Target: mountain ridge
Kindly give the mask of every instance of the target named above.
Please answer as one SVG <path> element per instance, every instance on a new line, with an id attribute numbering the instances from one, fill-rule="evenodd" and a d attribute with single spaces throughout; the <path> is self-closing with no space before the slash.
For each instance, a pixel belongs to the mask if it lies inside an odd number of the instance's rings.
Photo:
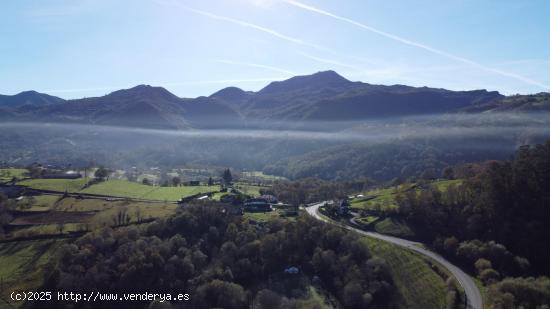
<path id="1" fill-rule="evenodd" d="M 400 116 L 454 112 L 478 106 L 487 106 L 505 97 L 497 92 L 484 90 L 454 91 L 439 88 L 417 87 L 402 85 L 376 85 L 360 82 L 349 81 L 334 71 L 323 71 L 312 74 L 292 77 L 286 80 L 272 82 L 257 92 L 246 91 L 236 87 L 227 87 L 207 96 L 192 98 L 180 98 L 161 86 L 139 85 L 131 88 L 117 90 L 103 96 L 66 100 L 33 91 L 20 93 L 14 96 L 0 96 L 0 107 L 4 112 L 2 120 L 25 121 L 66 122 L 175 129 L 238 127 L 245 126 L 247 122 L 310 121 L 340 121 L 370 119 L 380 117 Z M 6 104 L 13 101 L 20 104 Z"/>

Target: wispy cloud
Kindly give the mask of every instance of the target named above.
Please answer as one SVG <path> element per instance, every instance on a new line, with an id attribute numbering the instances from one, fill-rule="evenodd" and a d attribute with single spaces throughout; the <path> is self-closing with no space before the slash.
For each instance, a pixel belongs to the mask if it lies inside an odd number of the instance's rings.
<path id="1" fill-rule="evenodd" d="M 432 53 L 457 61 L 480 68 L 481 69 L 507 77 L 516 79 L 526 83 L 546 89 L 550 89 L 550 85 L 547 85 L 541 82 L 519 74 L 490 67 L 467 58 L 456 55 L 427 45 L 398 36 L 345 17 L 337 15 L 327 11 L 293 0 L 282 0 L 285 2 L 293 6 L 338 20 L 345 22 L 368 31 L 407 45 L 423 49 Z"/>
<path id="2" fill-rule="evenodd" d="M 233 65 L 238 65 L 251 67 L 264 69 L 276 72 L 283 73 L 291 75 L 297 75 L 297 73 L 292 71 L 273 66 L 266 65 L 253 63 L 235 61 L 222 59 L 217 59 L 219 60 L 215 60 L 216 62 Z"/>
<path id="3" fill-rule="evenodd" d="M 299 53 L 305 57 L 316 61 L 322 63 L 339 66 L 358 71 L 362 71 L 363 70 L 353 65 L 341 62 L 336 60 L 318 57 L 305 53 Z"/>

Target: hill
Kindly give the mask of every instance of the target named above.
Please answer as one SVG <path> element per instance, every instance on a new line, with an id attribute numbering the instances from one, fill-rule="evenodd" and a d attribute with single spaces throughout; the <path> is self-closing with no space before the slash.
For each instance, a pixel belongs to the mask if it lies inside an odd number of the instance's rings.
<path id="1" fill-rule="evenodd" d="M 470 112 L 488 112 L 486 111 L 495 112 L 533 112 L 550 111 L 550 93 L 543 93 L 545 92 L 531 95 L 517 95 L 509 96 L 483 104 L 478 104 L 465 108 L 465 111 Z"/>
<path id="2" fill-rule="evenodd" d="M 5 107 L 11 107 L 9 108 L 19 107 L 27 105 L 40 106 L 58 104 L 66 102 L 64 99 L 46 94 L 33 91 L 25 91 L 12 96 L 6 95 L 0 95 L 0 108 Z"/>

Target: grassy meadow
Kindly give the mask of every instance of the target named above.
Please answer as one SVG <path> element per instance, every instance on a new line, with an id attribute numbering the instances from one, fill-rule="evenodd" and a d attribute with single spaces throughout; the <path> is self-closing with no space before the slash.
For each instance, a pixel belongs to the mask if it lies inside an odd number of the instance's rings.
<path id="1" fill-rule="evenodd" d="M 418 192 L 422 189 L 416 184 L 403 184 L 397 186 L 385 188 L 374 189 L 364 193 L 361 193 L 365 196 L 361 198 L 356 198 L 351 201 L 351 206 L 358 209 L 381 210 L 397 208 L 396 199 L 397 194 L 411 190 L 415 190 Z M 439 180 L 429 183 L 429 185 L 434 187 L 441 191 L 445 191 L 452 185 L 457 186 L 463 183 L 463 179 L 457 179 L 455 180 Z"/>
<path id="2" fill-rule="evenodd" d="M 26 169 L 10 168 L 6 168 L 4 169 L 0 169 L 0 180 L 1 182 L 6 181 L 10 181 L 14 176 L 18 179 L 24 178 L 27 171 Z"/>
<path id="3" fill-rule="evenodd" d="M 400 297 L 399 302 L 405 308 L 416 308 L 420 309 L 429 308 L 445 308 L 446 300 L 446 286 L 445 281 L 432 267 L 429 261 L 417 254 L 392 244 L 387 243 L 380 240 L 369 238 L 365 238 L 372 254 L 385 259 L 391 272 L 391 276 L 399 292 Z"/>

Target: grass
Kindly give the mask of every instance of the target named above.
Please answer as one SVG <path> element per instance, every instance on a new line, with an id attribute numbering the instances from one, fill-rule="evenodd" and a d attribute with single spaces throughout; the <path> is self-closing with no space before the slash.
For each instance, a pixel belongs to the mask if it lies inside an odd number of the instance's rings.
<path id="1" fill-rule="evenodd" d="M 439 190 L 443 192 L 447 191 L 448 187 L 452 185 L 457 186 L 461 185 L 464 181 L 463 179 L 457 179 L 453 180 L 441 180 L 433 182 L 431 185 L 435 187 Z"/>
<path id="2" fill-rule="evenodd" d="M 393 236 L 405 238 L 413 238 L 415 235 L 413 231 L 409 227 L 404 220 L 397 218 L 393 217 L 389 217 L 375 224 L 374 228 L 376 232 L 383 234 L 391 235 Z"/>
<path id="3" fill-rule="evenodd" d="M 404 192 L 410 190 L 417 185 L 414 184 L 404 184 L 398 186 L 371 190 L 363 194 L 365 198 L 357 198 L 351 201 L 352 208 L 375 210 L 381 210 L 397 208 L 397 204 L 395 198 L 398 193 Z M 433 186 L 443 192 L 447 190 L 452 185 L 458 186 L 463 183 L 463 179 L 458 179 L 454 180 L 439 180 L 429 183 Z M 417 191 L 421 189 L 416 188 Z"/>
<path id="4" fill-rule="evenodd" d="M 165 217 L 175 214 L 176 210 L 178 206 L 174 204 L 168 204 L 156 203 L 152 204 L 144 203 L 131 203 L 127 205 L 120 205 L 117 207 L 111 207 L 99 212 L 89 221 L 92 228 L 113 225 L 113 219 L 121 210 L 125 210 L 130 218 L 130 222 L 137 222 L 138 215 L 138 211 L 142 219 L 158 218 Z"/>
<path id="5" fill-rule="evenodd" d="M 163 187 L 143 185 L 139 183 L 126 181 L 127 180 L 108 180 L 91 186 L 81 191 L 83 193 L 95 194 L 121 197 L 136 198 L 164 201 L 176 201 L 183 197 L 199 193 L 201 192 L 216 191 L 218 187 L 198 186 Z"/>
<path id="6" fill-rule="evenodd" d="M 87 228 L 91 229 L 106 226 L 112 226 L 114 223 L 113 218 L 121 211 L 125 211 L 130 218 L 130 222 L 137 222 L 139 216 L 142 220 L 165 217 L 175 214 L 176 210 L 178 206 L 172 203 L 152 202 L 131 202 L 122 200 L 116 201 L 108 201 L 101 199 L 87 199 L 63 198 L 57 202 L 49 210 L 55 210 L 57 214 L 63 214 L 68 215 L 71 213 L 88 213 L 89 215 L 84 215 L 78 220 L 63 224 L 63 233 L 83 230 Z M 46 220 L 34 225 L 19 228 L 13 233 L 20 237 L 44 234 L 55 234 L 59 233 L 59 225 L 55 223 L 60 219 L 53 215 L 49 215 Z M 59 198 L 57 196 L 46 196 L 51 197 Z M 33 206 L 33 210 L 37 206 Z"/>
<path id="7" fill-rule="evenodd" d="M 20 185 L 25 186 L 36 189 L 43 190 L 49 190 L 53 191 L 75 193 L 80 191 L 89 180 L 88 178 L 81 178 L 77 179 L 34 179 L 24 180 L 17 183 Z"/>
<path id="8" fill-rule="evenodd" d="M 315 287 L 310 285 L 307 289 L 307 298 L 299 301 L 298 306 L 304 308 L 330 309 L 334 307 L 328 303 L 327 295 L 321 294 Z"/>
<path id="9" fill-rule="evenodd" d="M 0 181 L 9 181 L 14 177 L 15 177 L 19 179 L 24 178 L 27 171 L 26 169 L 10 168 L 6 168 L 4 169 L 0 169 Z"/>
<path id="10" fill-rule="evenodd" d="M 356 219 L 357 222 L 363 224 L 367 224 L 375 221 L 379 219 L 379 217 L 375 216 L 368 216 L 364 217 L 361 217 Z"/>
<path id="11" fill-rule="evenodd" d="M 253 220 L 261 222 L 264 222 L 278 218 L 280 218 L 280 212 L 276 210 L 272 210 L 274 211 L 266 212 L 245 212 L 243 216 L 244 220 Z"/>
<path id="12" fill-rule="evenodd" d="M 144 185 L 139 183 L 122 180 L 107 180 L 93 185 L 81 191 L 83 193 L 113 196 L 135 198 L 141 198 L 148 193 L 156 189 L 156 187 Z"/>
<path id="13" fill-rule="evenodd" d="M 369 209 L 373 210 L 378 208 L 383 209 L 393 208 L 397 208 L 397 205 L 395 201 L 395 195 L 399 192 L 403 192 L 411 188 L 410 184 L 393 187 L 380 189 L 376 189 L 369 191 L 364 194 L 366 198 L 355 199 L 351 201 L 351 206 L 354 208 L 365 209 Z"/>
<path id="14" fill-rule="evenodd" d="M 59 200 L 60 196 L 54 195 L 41 195 L 37 196 L 33 196 L 34 202 L 30 209 L 26 209 L 26 211 L 46 211 L 54 208 L 57 201 Z"/>
<path id="15" fill-rule="evenodd" d="M 286 178 L 284 177 L 271 175 L 265 174 L 261 171 L 249 171 L 247 172 L 241 172 L 242 177 L 247 178 L 256 178 L 264 180 L 268 180 L 272 181 L 277 180 L 286 180 Z"/>
<path id="16" fill-rule="evenodd" d="M 56 249 L 68 241 L 65 240 L 37 240 L 33 241 L 24 241 L 0 244 L 0 277 L 4 288 L 1 292 L 3 298 L 8 300 L 9 294 L 13 291 L 31 291 L 39 289 L 43 285 L 45 267 L 52 257 Z"/>
<path id="17" fill-rule="evenodd" d="M 253 196 L 260 196 L 260 189 L 265 189 L 265 187 L 252 185 L 245 184 L 241 184 L 237 183 L 236 185 L 235 183 L 235 188 L 241 191 L 242 193 Z"/>
<path id="18" fill-rule="evenodd" d="M 48 235 L 56 234 L 60 234 L 60 225 L 56 224 L 43 224 L 39 225 L 36 225 L 20 229 L 14 232 L 14 237 L 25 237 L 37 235 L 43 235 L 50 234 Z M 62 225 L 61 233 L 65 234 L 71 232 L 80 231 L 84 229 L 84 224 L 78 223 L 66 223 Z"/>
<path id="19" fill-rule="evenodd" d="M 369 238 L 365 238 L 372 254 L 384 259 L 388 265 L 390 270 L 392 279 L 398 290 L 400 307 L 409 308 L 444 308 L 446 301 L 446 286 L 445 281 L 431 266 L 424 258 L 412 252 L 392 244 L 387 243 L 380 240 Z"/>
<path id="20" fill-rule="evenodd" d="M 121 201 L 107 201 L 100 199 L 83 199 L 65 198 L 58 203 L 56 210 L 61 211 L 74 211 L 85 212 L 96 211 L 97 213 L 88 222 L 91 226 L 96 225 L 111 224 L 113 216 L 117 215 L 119 211 L 124 209 L 131 218 L 132 223 L 136 221 L 138 216 L 138 208 L 142 219 L 165 217 L 174 214 L 178 206 L 174 204 L 164 203 L 135 202 Z"/>
<path id="21" fill-rule="evenodd" d="M 474 277 L 472 277 L 472 278 L 479 290 L 481 294 L 484 305 L 488 303 L 487 294 L 487 286 L 484 285 L 478 278 Z"/>
<path id="22" fill-rule="evenodd" d="M 144 196 L 145 199 L 160 200 L 176 201 L 183 197 L 193 195 L 199 193 L 205 193 L 211 191 L 216 191 L 220 188 L 217 186 L 213 186 L 209 187 L 207 186 L 182 186 L 180 187 L 156 187 L 156 190 L 150 192 Z"/>

